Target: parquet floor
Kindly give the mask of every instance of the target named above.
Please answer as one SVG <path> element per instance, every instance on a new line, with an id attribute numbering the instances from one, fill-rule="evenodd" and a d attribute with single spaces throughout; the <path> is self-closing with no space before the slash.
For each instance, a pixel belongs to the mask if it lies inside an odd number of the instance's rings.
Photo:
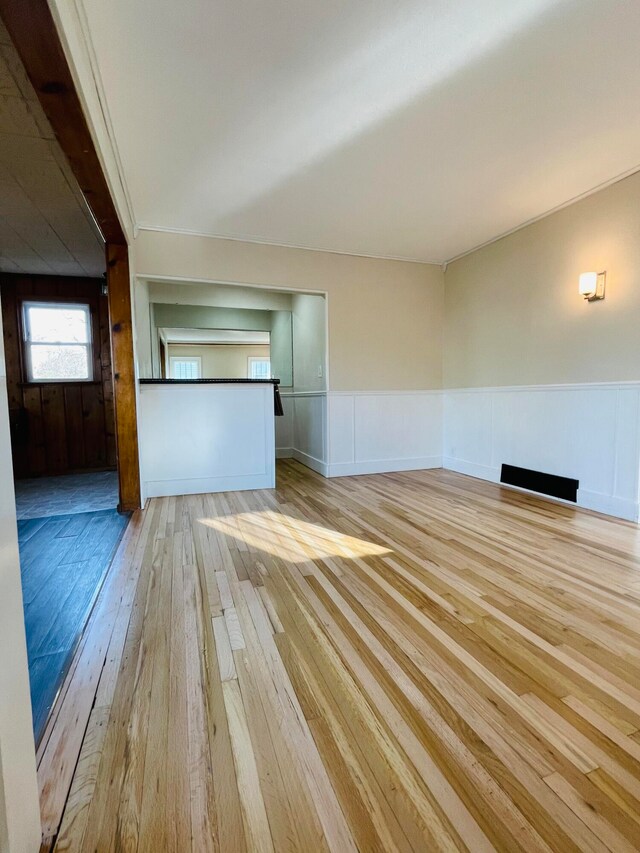
<path id="1" fill-rule="evenodd" d="M 543 501 L 442 470 L 326 480 L 293 462 L 279 463 L 277 490 L 154 500 L 131 523 L 93 624 L 104 663 L 93 682 L 90 714 L 76 770 L 69 726 L 41 779 L 47 831 L 54 836 L 61 797 L 54 778 L 74 773 L 55 849 L 62 851 L 302 851 L 306 853 L 362 851 L 632 851 L 640 849 L 640 541 L 637 527 Z"/>

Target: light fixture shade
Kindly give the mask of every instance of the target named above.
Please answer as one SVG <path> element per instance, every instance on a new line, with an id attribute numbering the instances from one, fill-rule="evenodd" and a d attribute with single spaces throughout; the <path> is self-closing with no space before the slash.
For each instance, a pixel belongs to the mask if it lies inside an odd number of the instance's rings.
<path id="1" fill-rule="evenodd" d="M 587 301 L 595 301 L 604 299 L 605 293 L 606 272 L 586 272 L 579 275 L 579 292 Z"/>
<path id="2" fill-rule="evenodd" d="M 583 297 L 588 298 L 596 294 L 598 274 L 597 272 L 585 272 L 580 274 L 579 279 L 579 292 Z"/>

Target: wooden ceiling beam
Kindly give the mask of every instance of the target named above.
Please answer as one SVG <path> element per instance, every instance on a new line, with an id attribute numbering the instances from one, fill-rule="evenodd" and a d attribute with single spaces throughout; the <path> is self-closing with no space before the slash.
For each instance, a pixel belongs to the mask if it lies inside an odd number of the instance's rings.
<path id="1" fill-rule="evenodd" d="M 127 241 L 116 210 L 82 107 L 54 20 L 46 0 L 0 0 L 0 15 L 9 33 L 56 137 L 70 164 L 71 168 L 106 243 L 126 245 Z"/>

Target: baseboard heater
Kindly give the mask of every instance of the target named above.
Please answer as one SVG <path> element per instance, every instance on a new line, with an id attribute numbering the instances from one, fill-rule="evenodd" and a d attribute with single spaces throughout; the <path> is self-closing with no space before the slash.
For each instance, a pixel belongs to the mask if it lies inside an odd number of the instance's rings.
<path id="1" fill-rule="evenodd" d="M 576 503 L 579 480 L 536 471 L 502 463 L 500 482 L 509 485 L 515 486 L 545 495 Z"/>

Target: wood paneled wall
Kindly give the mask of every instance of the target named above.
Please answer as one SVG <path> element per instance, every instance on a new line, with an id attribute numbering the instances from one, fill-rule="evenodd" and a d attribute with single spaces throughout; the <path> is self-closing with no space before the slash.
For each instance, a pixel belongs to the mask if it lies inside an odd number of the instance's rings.
<path id="1" fill-rule="evenodd" d="M 12 446 L 15 476 L 20 478 L 67 473 L 91 469 L 116 468 L 116 449 L 111 354 L 107 297 L 102 294 L 102 280 L 70 277 L 15 275 L 2 274 L 0 283 L 9 404 L 12 429 Z M 23 363 L 21 316 L 21 301 L 35 298 L 54 301 L 58 298 L 86 302 L 91 306 L 94 367 L 94 382 L 27 383 Z"/>

